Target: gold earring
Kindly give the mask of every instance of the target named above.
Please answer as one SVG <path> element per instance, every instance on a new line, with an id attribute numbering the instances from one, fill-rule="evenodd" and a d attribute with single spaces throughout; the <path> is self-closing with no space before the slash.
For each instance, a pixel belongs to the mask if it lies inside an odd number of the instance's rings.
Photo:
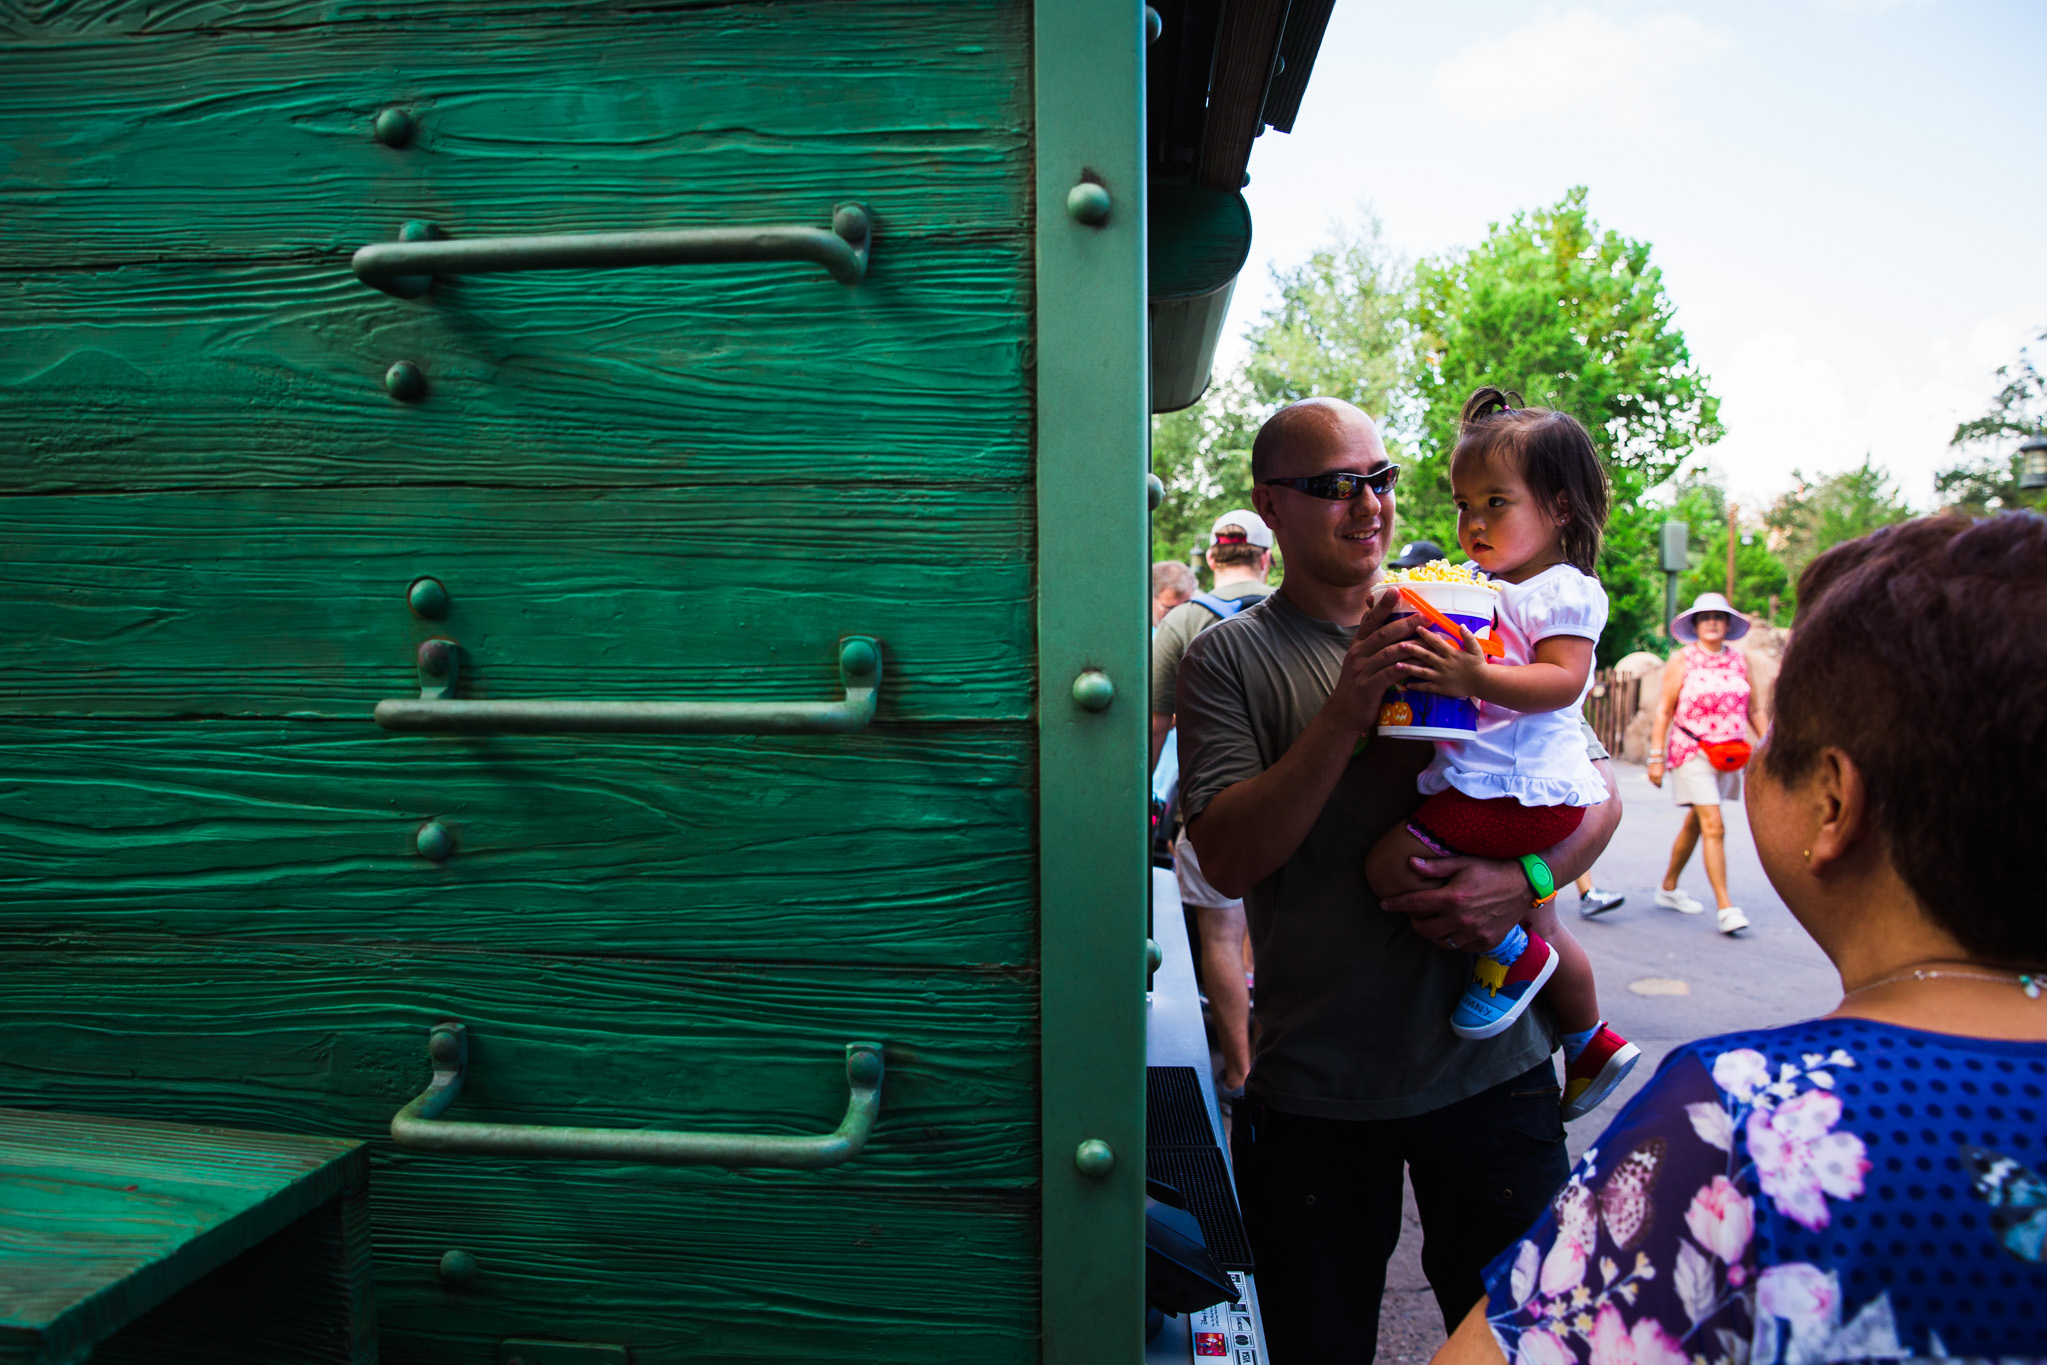
<path id="1" fill-rule="evenodd" d="M 1806 861 L 1809 861 L 1811 856 L 1811 850 L 1809 849 L 1803 851 L 1803 856 Z"/>

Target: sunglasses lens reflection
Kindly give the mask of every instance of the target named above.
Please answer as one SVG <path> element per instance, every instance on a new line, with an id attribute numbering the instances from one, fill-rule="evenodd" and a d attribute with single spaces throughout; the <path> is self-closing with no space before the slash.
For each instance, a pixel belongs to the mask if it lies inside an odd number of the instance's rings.
<path id="1" fill-rule="evenodd" d="M 1348 472 L 1339 472 L 1324 476 L 1317 482 L 1319 486 L 1309 489 L 1315 496 L 1331 500 L 1351 500 L 1361 495 L 1367 487 L 1376 495 L 1383 495 L 1390 491 L 1397 479 L 1398 468 L 1390 468 L 1364 475 Z"/>
<path id="2" fill-rule="evenodd" d="M 1264 482 L 1290 487 L 1315 498 L 1333 501 L 1354 500 L 1368 488 L 1376 495 L 1383 496 L 1391 491 L 1398 482 L 1399 466 L 1390 464 L 1368 474 L 1340 471 L 1303 478 L 1272 478 Z"/>

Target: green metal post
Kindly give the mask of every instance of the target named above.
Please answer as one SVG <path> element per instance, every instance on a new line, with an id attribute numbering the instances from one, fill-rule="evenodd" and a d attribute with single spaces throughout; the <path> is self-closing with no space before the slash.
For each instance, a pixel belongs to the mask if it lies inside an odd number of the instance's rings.
<path id="1" fill-rule="evenodd" d="M 1678 576 L 1688 569 L 1688 523 L 1676 521 L 1665 521 L 1660 530 L 1660 556 L 1661 566 L 1666 575 L 1664 631 L 1668 639 L 1671 622 L 1676 613 L 1676 584 Z"/>
<path id="2" fill-rule="evenodd" d="M 1146 857 L 1147 507 L 1148 421 L 1143 90 L 1144 6 L 1136 0 L 1036 0 L 1035 22 L 1037 334 L 1036 338 L 1042 1080 L 1042 1361 L 1070 1365 L 1136 1361 L 1142 1354 Z"/>

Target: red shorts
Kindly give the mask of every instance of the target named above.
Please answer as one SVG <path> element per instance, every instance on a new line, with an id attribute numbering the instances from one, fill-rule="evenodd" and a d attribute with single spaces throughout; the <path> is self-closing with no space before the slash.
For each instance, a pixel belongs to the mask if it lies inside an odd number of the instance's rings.
<path id="1" fill-rule="evenodd" d="M 1529 807 L 1512 798 L 1477 799 L 1451 787 L 1429 798 L 1409 820 L 1410 830 L 1425 841 L 1454 853 L 1477 857 L 1505 859 L 1541 852 L 1568 836 L 1581 824 L 1586 808 L 1570 806 Z"/>

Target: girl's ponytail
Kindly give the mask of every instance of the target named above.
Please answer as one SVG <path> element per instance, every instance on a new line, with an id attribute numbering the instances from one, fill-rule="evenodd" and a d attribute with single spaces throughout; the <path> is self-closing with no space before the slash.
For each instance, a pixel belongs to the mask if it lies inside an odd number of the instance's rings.
<path id="1" fill-rule="evenodd" d="M 1501 414 L 1526 409 L 1520 393 L 1487 386 L 1478 389 L 1467 399 L 1460 413 L 1459 424 L 1460 434 L 1468 432 L 1476 425 L 1488 418 Z"/>

